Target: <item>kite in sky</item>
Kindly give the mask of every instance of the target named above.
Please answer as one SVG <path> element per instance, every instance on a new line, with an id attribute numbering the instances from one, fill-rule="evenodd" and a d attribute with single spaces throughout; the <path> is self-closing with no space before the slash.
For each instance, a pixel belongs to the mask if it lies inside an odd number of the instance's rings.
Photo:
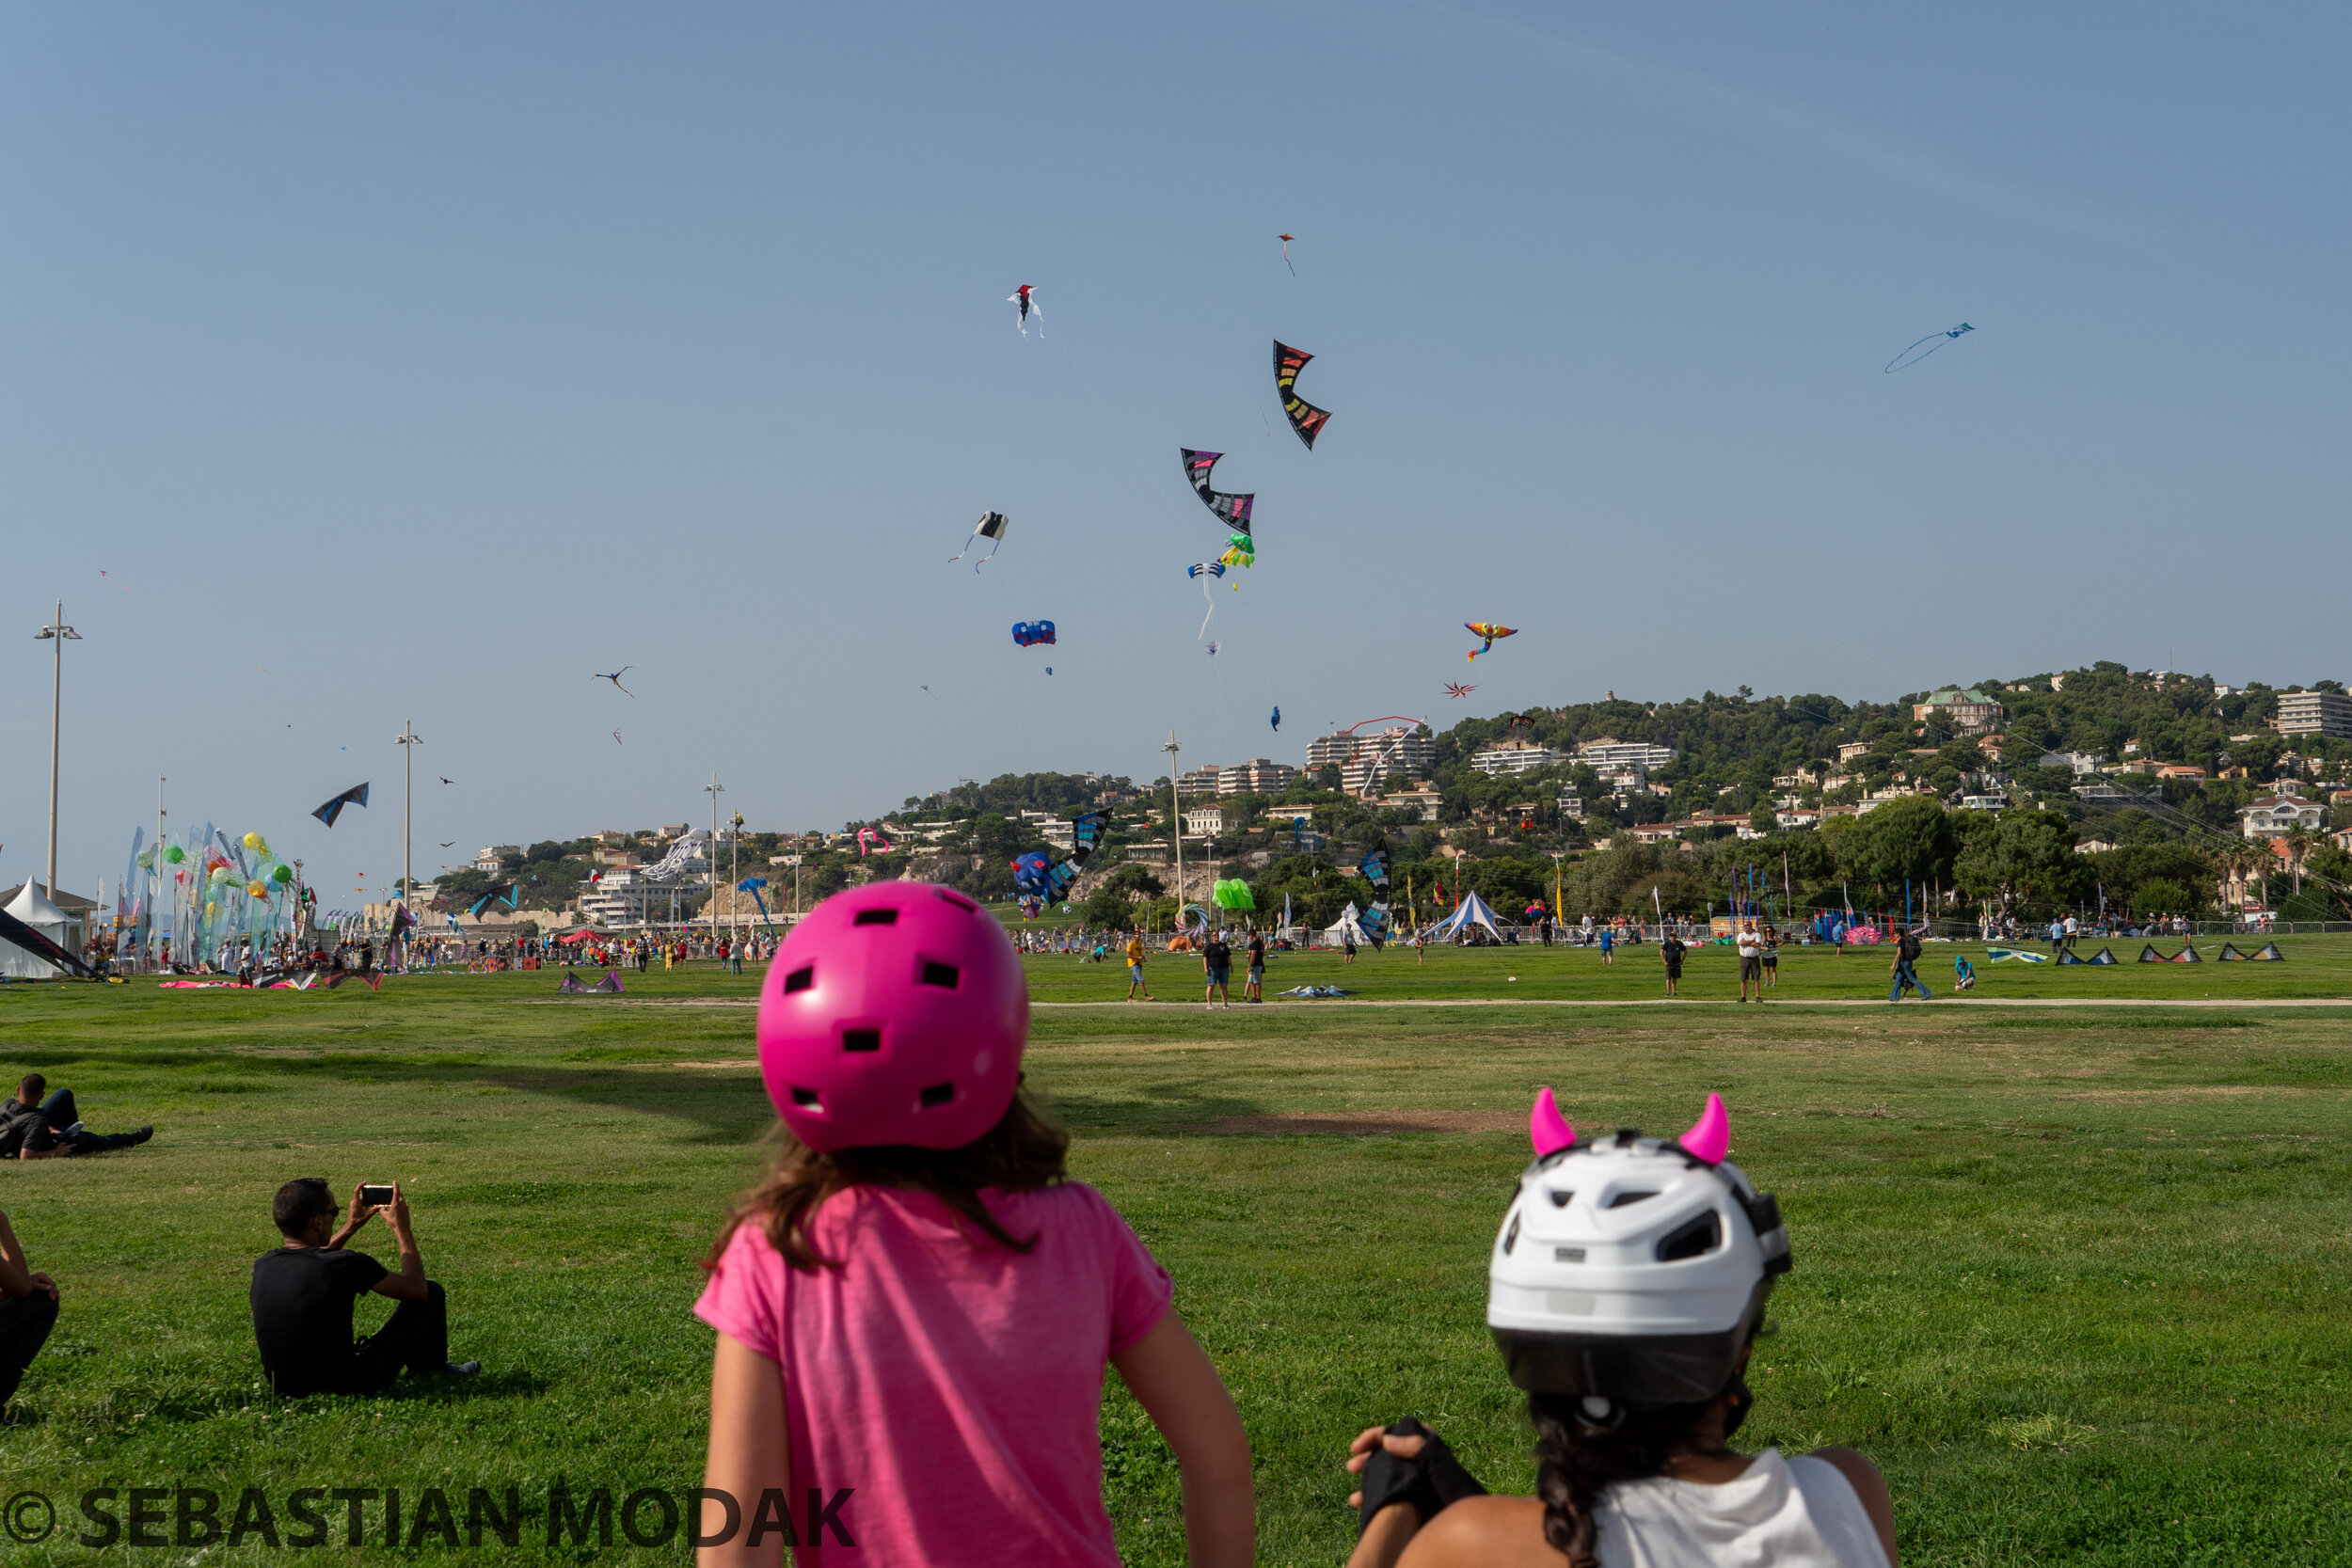
<path id="1" fill-rule="evenodd" d="M 592 677 L 610 681 L 620 690 L 633 698 L 633 692 L 629 692 L 626 687 L 621 684 L 620 677 L 633 668 L 632 666 L 624 666 L 619 671 L 609 673 L 595 673 Z"/>
<path id="2" fill-rule="evenodd" d="M 1465 685 L 1457 683 L 1445 683 L 1445 689 L 1450 698 L 1461 698 L 1466 697 L 1477 689 L 1475 685 Z"/>
<path id="3" fill-rule="evenodd" d="M 1330 417 L 1328 412 L 1306 402 L 1295 394 L 1294 385 L 1302 369 L 1315 356 L 1288 346 L 1277 340 L 1273 345 L 1273 362 L 1278 390 L 1282 397 L 1284 412 L 1295 433 L 1311 451 L 1318 435 Z"/>
<path id="4" fill-rule="evenodd" d="M 1359 862 L 1359 873 L 1370 882 L 1373 894 L 1371 905 L 1359 918 L 1359 924 L 1377 950 L 1391 934 L 1390 898 L 1391 885 L 1388 843 L 1383 835 Z"/>
<path id="5" fill-rule="evenodd" d="M 470 907 L 469 913 L 478 918 L 485 908 L 496 901 L 503 901 L 509 910 L 516 909 L 518 902 L 517 885 L 510 881 L 491 888 L 482 895 Z"/>
<path id="6" fill-rule="evenodd" d="M 1908 347 L 1883 367 L 1883 373 L 1891 373 L 1917 363 L 1950 341 L 1974 329 L 1970 324 L 1964 322 L 1955 328 L 1930 334 Z"/>
<path id="7" fill-rule="evenodd" d="M 1221 650 L 1221 641 L 1212 641 L 1205 644 L 1205 653 L 1211 657 L 1216 656 Z"/>
<path id="8" fill-rule="evenodd" d="M 1222 456 L 1222 452 L 1180 449 L 1187 481 L 1208 508 L 1228 527 L 1246 538 L 1252 537 L 1251 516 L 1255 493 L 1234 494 L 1218 492 L 1212 487 L 1211 479 L 1215 465 Z"/>
<path id="9" fill-rule="evenodd" d="M 1038 315 L 1041 339 L 1042 335 L 1041 308 L 1035 299 L 1032 285 L 1023 284 L 1017 288 L 1015 293 L 1007 297 L 1007 302 L 1017 304 L 1017 326 L 1025 338 L 1027 323 L 1032 314 Z"/>
<path id="10" fill-rule="evenodd" d="M 1278 237 L 1281 244 L 1281 253 L 1287 268 L 1295 276 L 1295 268 L 1290 261 L 1287 251 L 1288 244 L 1292 242 L 1295 236 L 1289 233 L 1281 233 Z"/>
<path id="11" fill-rule="evenodd" d="M 1532 727 L 1534 722 L 1534 717 L 1526 714 L 1513 714 L 1506 716 L 1506 731 L 1522 727 Z"/>
<path id="12" fill-rule="evenodd" d="M 1279 706 L 1274 706 L 1270 718 L 1270 723 L 1274 731 L 1279 733 L 1281 718 Z"/>
<path id="13" fill-rule="evenodd" d="M 369 785 L 365 782 L 332 798 L 310 814 L 330 828 L 334 827 L 341 812 L 346 804 L 356 804 L 363 808 L 368 804 Z"/>
<path id="14" fill-rule="evenodd" d="M 106 570 L 102 568 L 100 572 L 102 578 L 105 580 L 107 584 L 125 592 L 131 591 L 124 585 L 112 579 Z"/>
<path id="15" fill-rule="evenodd" d="M 456 841 L 447 841 L 441 843 L 438 847 L 453 847 Z"/>
<path id="16" fill-rule="evenodd" d="M 453 781 L 442 775 L 439 780 L 446 785 L 453 784 Z"/>
<path id="17" fill-rule="evenodd" d="M 976 562 L 976 572 L 990 560 L 1000 546 L 1008 529 L 1008 520 L 1003 514 L 990 511 L 983 514 L 962 550 L 949 558 L 950 562 L 961 560 L 974 547 L 971 541 L 985 538 L 993 542 L 993 546 L 988 555 Z"/>
<path id="18" fill-rule="evenodd" d="M 1043 672 L 1050 676 L 1055 673 L 1052 666 L 1046 666 Z"/>
<path id="19" fill-rule="evenodd" d="M 612 736 L 617 744 L 623 744 L 621 734 L 617 729 L 612 733 Z"/>
<path id="20" fill-rule="evenodd" d="M 1028 851 L 1010 863 L 1024 912 L 1033 915 L 1056 901 L 1066 900 L 1069 890 L 1095 848 L 1099 847 L 1107 829 L 1108 816 L 1103 811 L 1088 811 L 1071 823 L 1073 848 L 1069 859 L 1053 863 L 1044 851 Z"/>
<path id="21" fill-rule="evenodd" d="M 1186 568 L 1188 578 L 1201 579 L 1200 586 L 1208 609 L 1196 640 L 1203 636 L 1214 612 L 1215 602 L 1211 594 L 1212 580 L 1222 578 L 1227 568 L 1222 562 L 1204 562 L 1192 564 Z"/>
<path id="22" fill-rule="evenodd" d="M 1497 640 L 1516 635 L 1516 629 L 1490 623 L 1465 623 L 1466 628 L 1486 640 L 1481 649 L 1470 651 L 1467 657 L 1473 660 L 1482 653 L 1490 652 Z"/>
<path id="23" fill-rule="evenodd" d="M 1057 641 L 1055 624 L 1050 621 L 1041 620 L 1034 623 L 1016 623 L 1011 631 L 1012 638 L 1020 646 L 1027 647 L 1039 644 L 1055 644 Z"/>

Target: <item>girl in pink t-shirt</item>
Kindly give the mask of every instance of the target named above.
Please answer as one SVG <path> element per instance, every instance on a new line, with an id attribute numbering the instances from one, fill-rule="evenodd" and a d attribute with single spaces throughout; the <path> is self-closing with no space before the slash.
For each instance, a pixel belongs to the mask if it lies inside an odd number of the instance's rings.
<path id="1" fill-rule="evenodd" d="M 1101 1194 L 1065 1179 L 1066 1134 L 1042 1121 L 1019 1091 L 1028 1003 L 1019 959 L 1002 925 L 961 893 L 928 884 L 890 881 L 844 892 L 813 910 L 784 941 L 764 982 L 758 1024 L 762 1074 L 788 1133 L 775 1172 L 741 1203 L 706 1261 L 711 1276 L 695 1311 L 719 1332 L 701 1536 L 701 1564 L 777 1564 L 787 1544 L 799 1564 L 1118 1568 L 1114 1533 L 1102 1500 L 1098 1418 L 1104 1365 L 1114 1365 L 1176 1454 L 1192 1564 L 1243 1567 L 1255 1552 L 1248 1437 L 1217 1373 L 1172 1309 L 1170 1278 Z"/>

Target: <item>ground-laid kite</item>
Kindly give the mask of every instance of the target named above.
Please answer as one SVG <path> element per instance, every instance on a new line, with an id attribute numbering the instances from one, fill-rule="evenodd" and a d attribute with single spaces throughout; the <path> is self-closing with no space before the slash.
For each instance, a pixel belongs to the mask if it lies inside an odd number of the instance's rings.
<path id="1" fill-rule="evenodd" d="M 1055 624 L 1047 619 L 1031 623 L 1016 623 L 1012 628 L 1011 635 L 1016 643 L 1024 647 L 1044 644 L 1055 644 L 1057 641 Z"/>
<path id="2" fill-rule="evenodd" d="M 1205 635 L 1205 630 L 1214 613 L 1215 603 L 1211 591 L 1213 581 L 1222 578 L 1227 568 L 1222 562 L 1195 562 L 1186 568 L 1187 578 L 1200 579 L 1207 610 L 1197 639 Z"/>
<path id="3" fill-rule="evenodd" d="M 1516 629 L 1491 623 L 1465 623 L 1466 628 L 1486 640 L 1482 648 L 1470 651 L 1468 657 L 1472 661 L 1482 653 L 1490 652 L 1496 641 L 1516 635 Z"/>
<path id="4" fill-rule="evenodd" d="M 1017 305 L 1017 326 L 1025 338 L 1029 319 L 1033 314 L 1038 317 L 1041 338 L 1042 334 L 1041 308 L 1036 301 L 1032 286 L 1025 284 L 1018 286 L 1013 295 L 1007 296 L 1007 301 Z"/>
<path id="5" fill-rule="evenodd" d="M 950 562 L 960 561 L 975 547 L 972 541 L 984 538 L 992 541 L 993 546 L 988 555 L 976 562 L 976 572 L 990 560 L 1000 547 L 1009 527 L 1008 520 L 1003 514 L 991 511 L 983 514 L 969 538 L 964 548 L 949 559 Z"/>
<path id="6" fill-rule="evenodd" d="M 1917 363 L 1952 341 L 1974 329 L 1970 324 L 1964 322 L 1955 328 L 1930 334 L 1908 347 L 1883 367 L 1883 373 L 1891 373 Z"/>
<path id="7" fill-rule="evenodd" d="M 1289 346 L 1277 340 L 1273 345 L 1273 360 L 1277 388 L 1283 400 L 1283 409 L 1293 430 L 1310 450 L 1330 416 L 1327 411 L 1311 404 L 1297 396 L 1294 388 L 1298 373 L 1315 356 Z"/>
<path id="8" fill-rule="evenodd" d="M 1279 705 L 1272 708 L 1270 719 L 1270 723 L 1273 730 L 1278 734 L 1281 719 L 1280 711 Z"/>
<path id="9" fill-rule="evenodd" d="M 1288 245 L 1296 237 L 1289 233 L 1281 233 L 1278 237 L 1281 244 L 1281 254 L 1287 267 L 1295 277 L 1295 268 L 1290 261 L 1287 251 Z"/>
<path id="10" fill-rule="evenodd" d="M 626 687 L 621 684 L 620 677 L 630 670 L 632 666 L 623 666 L 619 671 L 609 673 L 594 673 L 591 678 L 609 680 L 620 690 L 633 698 L 633 692 L 629 692 Z"/>
<path id="11" fill-rule="evenodd" d="M 363 783 L 332 798 L 310 814 L 330 828 L 334 826 L 341 812 L 346 804 L 355 804 L 364 808 L 368 804 L 369 784 Z"/>
<path id="12" fill-rule="evenodd" d="M 1359 862 L 1358 872 L 1372 885 L 1373 896 L 1370 906 L 1359 918 L 1359 924 L 1375 948 L 1379 948 L 1391 935 L 1391 914 L 1390 911 L 1391 879 L 1388 843 L 1383 835 Z"/>
<path id="13" fill-rule="evenodd" d="M 1457 683 L 1445 683 L 1445 690 L 1450 698 L 1465 698 L 1478 688 L 1473 684 L 1468 685 Z"/>
<path id="14" fill-rule="evenodd" d="M 1227 526 L 1245 538 L 1253 538 L 1251 519 L 1255 493 L 1237 494 L 1219 492 L 1212 487 L 1212 472 L 1222 452 L 1180 449 L 1186 478 L 1205 505 Z"/>

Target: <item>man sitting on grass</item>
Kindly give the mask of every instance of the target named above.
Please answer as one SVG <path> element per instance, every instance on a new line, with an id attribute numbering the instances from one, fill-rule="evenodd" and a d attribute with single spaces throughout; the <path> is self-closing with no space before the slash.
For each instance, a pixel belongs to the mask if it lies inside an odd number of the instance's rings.
<path id="1" fill-rule="evenodd" d="M 405 1201 L 397 1182 L 385 1212 L 399 1251 L 400 1273 L 389 1273 L 370 1255 L 344 1250 L 345 1244 L 379 1210 L 361 1201 L 363 1189 L 355 1188 L 350 1219 L 339 1232 L 333 1228 L 338 1211 L 325 1179 L 313 1177 L 289 1180 L 275 1196 L 272 1217 L 285 1239 L 282 1245 L 255 1261 L 249 1301 L 260 1354 L 274 1392 L 288 1397 L 318 1392 L 369 1393 L 389 1386 L 404 1369 L 418 1376 L 440 1372 L 462 1377 L 480 1372 L 480 1361 L 448 1362 L 445 1295 L 441 1284 L 426 1279 Z M 354 1344 L 353 1303 L 370 1291 L 402 1303 L 379 1332 Z"/>
<path id="2" fill-rule="evenodd" d="M 0 1104 L 0 1158 L 36 1160 L 101 1152 L 144 1144 L 154 1134 L 151 1124 L 129 1132 L 103 1134 L 87 1132 L 79 1117 L 72 1089 L 62 1087 L 47 1095 L 44 1076 L 36 1072 L 24 1076 L 14 1099 Z"/>
<path id="3" fill-rule="evenodd" d="M 47 1273 L 34 1271 L 5 1213 L 0 1213 L 0 1411 L 4 1411 L 30 1363 L 45 1342 L 58 1317 L 58 1286 Z"/>

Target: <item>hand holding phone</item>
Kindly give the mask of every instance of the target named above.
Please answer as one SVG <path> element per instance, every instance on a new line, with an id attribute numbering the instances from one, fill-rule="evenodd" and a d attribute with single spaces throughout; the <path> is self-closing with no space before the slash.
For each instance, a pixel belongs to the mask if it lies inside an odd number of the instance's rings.
<path id="1" fill-rule="evenodd" d="M 379 1209 L 389 1207 L 393 1199 L 395 1190 L 393 1184 L 376 1184 L 361 1183 L 358 1193 L 359 1203 L 371 1208 Z"/>

